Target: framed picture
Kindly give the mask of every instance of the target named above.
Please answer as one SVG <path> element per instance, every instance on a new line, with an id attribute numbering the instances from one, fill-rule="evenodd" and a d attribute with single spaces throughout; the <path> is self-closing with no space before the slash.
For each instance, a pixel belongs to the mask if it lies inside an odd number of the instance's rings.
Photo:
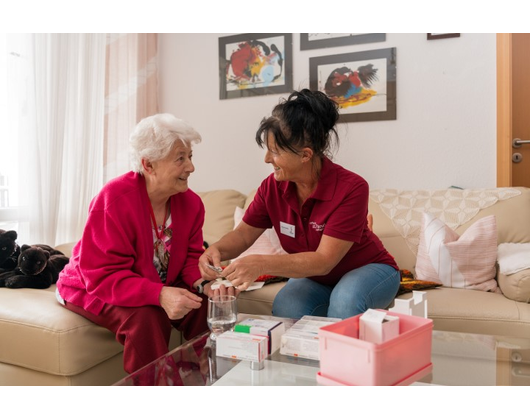
<path id="1" fill-rule="evenodd" d="M 460 33 L 427 33 L 427 39 L 430 40 L 443 39 L 447 38 L 460 37 Z"/>
<path id="2" fill-rule="evenodd" d="M 322 91 L 339 105 L 340 118 L 338 122 L 347 122 L 396 120 L 396 48 L 383 49 L 310 58 L 310 89 Z"/>
<path id="3" fill-rule="evenodd" d="M 292 90 L 292 70 L 293 66 L 292 45 L 292 34 L 281 34 L 272 33 L 268 34 L 243 34 L 219 38 L 219 64 L 220 86 L 220 99 L 226 99 L 288 92 Z"/>
<path id="4" fill-rule="evenodd" d="M 383 33 L 362 33 L 358 34 L 352 33 L 300 33 L 300 49 L 305 50 L 343 46 L 368 43 L 385 41 L 387 35 Z"/>

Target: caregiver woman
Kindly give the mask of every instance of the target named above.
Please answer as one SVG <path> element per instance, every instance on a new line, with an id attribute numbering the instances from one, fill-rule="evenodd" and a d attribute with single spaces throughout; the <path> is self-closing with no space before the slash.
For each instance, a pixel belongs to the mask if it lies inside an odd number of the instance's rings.
<path id="1" fill-rule="evenodd" d="M 234 258 L 250 247 L 266 229 L 273 227 L 278 234 L 281 244 L 287 255 L 248 255 L 229 264 L 222 273 L 238 290 L 244 290 L 262 274 L 290 278 L 273 301 L 273 316 L 297 318 L 307 315 L 347 318 L 363 312 L 370 308 L 385 308 L 391 304 L 399 288 L 400 276 L 398 266 L 376 235 L 369 228 L 367 223 L 369 186 L 362 177 L 332 162 L 329 157 L 333 141 L 339 142 L 335 126 L 339 116 L 336 104 L 322 92 L 304 89 L 291 95 L 273 109 L 271 117 L 263 120 L 256 134 L 257 145 L 266 148 L 265 162 L 272 165 L 273 173 L 262 182 L 240 225 L 208 248 L 200 258 L 200 268 L 203 278 L 212 279 L 218 276 L 208 265 L 219 266 L 220 262 Z"/>

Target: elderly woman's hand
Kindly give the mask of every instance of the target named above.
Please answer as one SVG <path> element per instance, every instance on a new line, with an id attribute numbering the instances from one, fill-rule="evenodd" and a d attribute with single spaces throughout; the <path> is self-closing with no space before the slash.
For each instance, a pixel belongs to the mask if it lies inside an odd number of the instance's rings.
<path id="1" fill-rule="evenodd" d="M 185 289 L 178 287 L 170 287 L 166 286 L 163 287 L 159 297 L 160 303 L 162 307 L 166 312 L 168 316 L 171 320 L 175 320 L 180 319 L 187 315 L 191 310 L 200 308 L 201 306 L 202 298 Z"/>

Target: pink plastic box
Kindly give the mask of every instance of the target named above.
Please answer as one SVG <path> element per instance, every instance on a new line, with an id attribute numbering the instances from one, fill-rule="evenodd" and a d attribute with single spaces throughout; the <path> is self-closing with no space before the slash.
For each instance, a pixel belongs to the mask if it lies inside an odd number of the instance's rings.
<path id="1" fill-rule="evenodd" d="M 433 320 L 398 313 L 383 311 L 390 315 L 399 317 L 400 330 L 398 336 L 380 344 L 376 344 L 359 339 L 359 320 L 362 314 L 352 317 L 331 325 L 320 328 L 319 333 L 320 357 L 320 371 L 317 375 L 317 380 L 320 384 L 329 385 L 407 385 L 423 377 L 432 371 L 431 354 Z"/>

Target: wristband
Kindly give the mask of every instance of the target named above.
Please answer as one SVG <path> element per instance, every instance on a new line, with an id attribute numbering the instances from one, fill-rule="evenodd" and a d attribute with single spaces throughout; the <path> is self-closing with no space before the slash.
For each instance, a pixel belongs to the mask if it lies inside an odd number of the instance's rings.
<path id="1" fill-rule="evenodd" d="M 205 280 L 199 284 L 196 288 L 196 290 L 199 292 L 197 293 L 203 294 L 204 290 L 204 286 L 209 283 L 209 280 Z"/>

